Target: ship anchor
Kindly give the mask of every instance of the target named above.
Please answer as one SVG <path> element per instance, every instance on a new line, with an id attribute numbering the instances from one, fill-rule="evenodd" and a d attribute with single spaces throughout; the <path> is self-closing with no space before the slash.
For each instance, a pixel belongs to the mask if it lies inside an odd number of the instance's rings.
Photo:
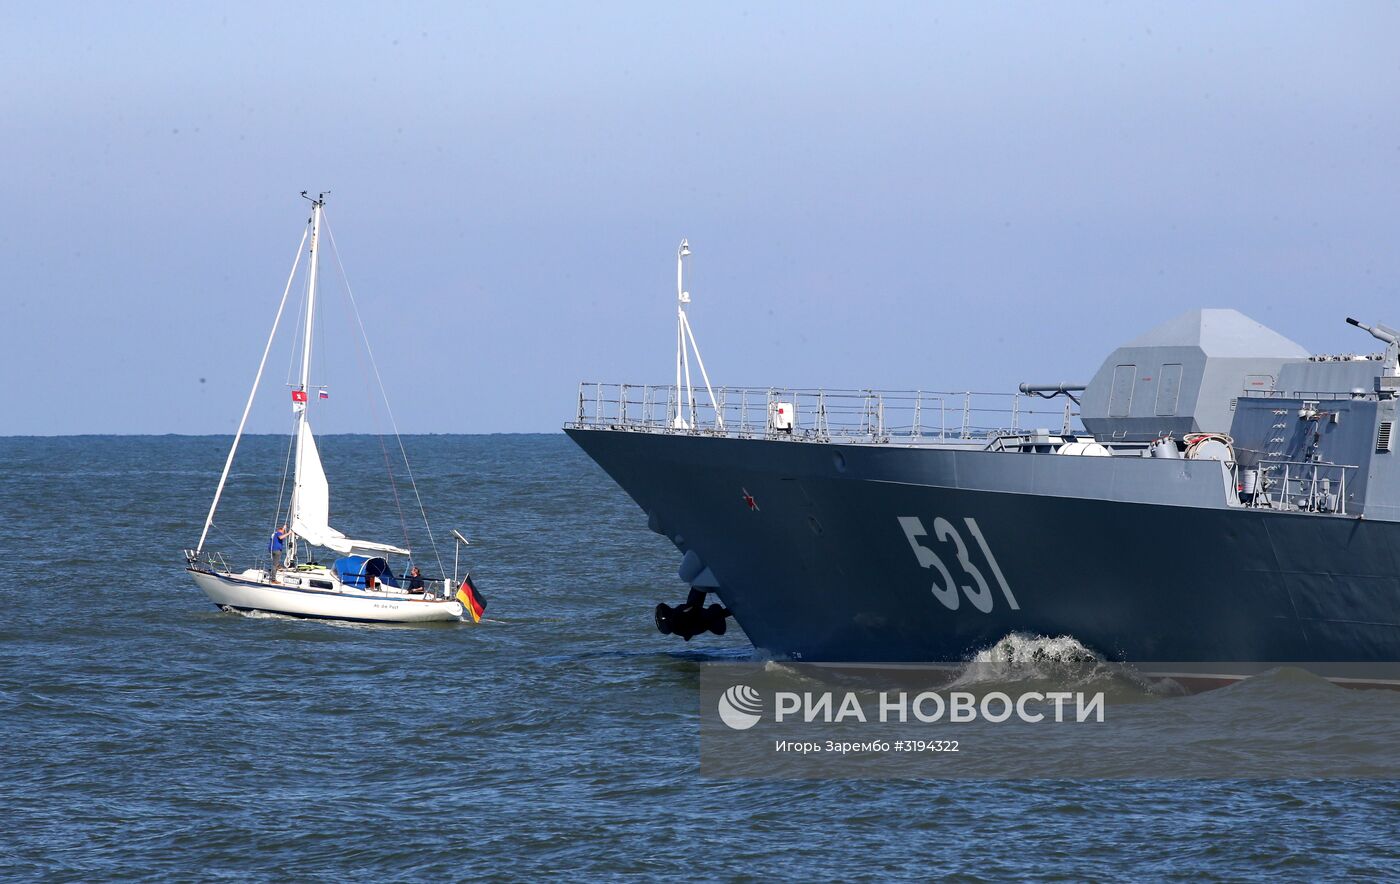
<path id="1" fill-rule="evenodd" d="M 704 589 L 692 587 L 684 604 L 674 607 L 660 602 L 655 609 L 655 621 L 658 631 L 665 635 L 678 635 L 687 642 L 697 635 L 709 632 L 723 636 L 727 630 L 727 619 L 731 613 L 727 607 L 717 603 L 705 605 L 707 593 Z"/>

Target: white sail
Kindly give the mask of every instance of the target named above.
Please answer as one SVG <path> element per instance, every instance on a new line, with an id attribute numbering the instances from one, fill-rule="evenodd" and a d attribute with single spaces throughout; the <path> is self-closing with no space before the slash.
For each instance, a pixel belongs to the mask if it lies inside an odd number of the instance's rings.
<path id="1" fill-rule="evenodd" d="M 344 534 L 329 525 L 329 486 L 309 422 L 301 420 L 297 444 L 292 533 L 308 543 L 346 554 L 356 551 L 403 554 L 407 555 L 410 551 L 389 544 L 347 538 Z"/>

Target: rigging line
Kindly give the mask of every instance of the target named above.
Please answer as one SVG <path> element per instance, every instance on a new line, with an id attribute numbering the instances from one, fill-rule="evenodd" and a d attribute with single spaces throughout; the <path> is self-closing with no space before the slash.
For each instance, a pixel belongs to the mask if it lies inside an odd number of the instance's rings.
<path id="1" fill-rule="evenodd" d="M 275 320 L 259 364 L 258 370 L 225 464 L 195 553 L 201 553 L 210 528 L 240 440 L 255 397 L 292 284 L 300 260 L 301 246 L 299 244 L 284 292 L 279 305 Z M 302 244 L 304 244 L 309 233 L 309 229 L 304 232 Z"/>
<path id="2" fill-rule="evenodd" d="M 400 526 L 405 548 L 412 549 L 413 545 L 409 538 L 409 533 L 395 474 L 384 438 L 387 433 L 381 413 L 374 398 L 369 365 L 366 359 L 366 353 L 357 348 L 353 348 L 356 364 L 362 374 L 363 382 L 362 388 L 367 406 L 366 411 L 373 419 L 373 429 L 372 436 L 379 445 Z M 348 297 L 347 301 L 352 308 L 352 313 L 357 312 Z"/>
<path id="3" fill-rule="evenodd" d="M 390 484 L 401 525 L 401 531 L 403 535 L 405 548 L 412 549 L 412 545 L 409 540 L 409 536 L 395 479 L 392 466 L 384 440 L 384 435 L 380 432 L 377 436 L 388 475 L 390 479 Z"/>
<path id="4" fill-rule="evenodd" d="M 384 438 L 387 433 L 381 413 L 374 398 L 369 366 L 364 352 L 354 347 L 355 361 L 361 373 L 363 381 L 362 389 L 367 405 L 366 411 L 373 419 L 373 430 L 371 434 L 380 447 L 386 473 L 395 505 L 395 510 L 399 520 L 405 548 L 412 549 L 413 545 L 409 539 L 409 534 L 395 475 Z"/>
<path id="5" fill-rule="evenodd" d="M 439 551 L 437 547 L 405 449 L 372 350 L 366 331 L 336 244 L 333 233 L 327 223 L 327 233 L 353 309 L 385 406 L 408 476 L 410 480 L 439 569 L 439 573 L 446 573 Z M 322 214 L 325 219 L 324 208 Z"/>
<path id="6" fill-rule="evenodd" d="M 356 361 L 364 377 L 364 393 L 368 406 L 368 412 L 372 415 L 374 422 L 374 437 L 379 444 L 399 520 L 405 548 L 412 549 L 413 545 L 409 539 L 409 532 L 403 510 L 392 463 L 384 439 L 385 434 L 382 417 L 373 398 L 369 367 L 366 358 L 366 353 L 355 348 Z M 352 299 L 347 298 L 352 308 L 352 312 L 358 317 L 358 312 Z M 342 265 L 342 278 L 348 292 L 348 280 L 344 274 Z M 368 354 L 372 361 L 372 353 Z M 366 352 L 370 349 L 366 346 Z M 385 400 L 387 407 L 387 396 Z"/>
<path id="7" fill-rule="evenodd" d="M 326 389 L 325 378 L 331 375 L 332 352 L 326 347 L 327 324 L 326 311 L 322 310 L 316 315 L 314 333 L 317 340 L 317 350 L 320 354 L 320 360 L 319 383 L 313 383 L 310 377 L 307 384 L 322 389 Z M 318 394 L 315 401 L 320 402 Z M 308 401 L 308 417 L 309 415 L 309 403 Z"/>
<path id="8" fill-rule="evenodd" d="M 279 493 L 271 533 L 283 524 L 290 526 L 290 500 L 287 491 L 288 478 L 291 472 L 292 456 L 297 435 L 298 422 L 294 416 L 292 423 L 294 427 L 288 437 L 287 451 L 284 461 L 284 469 L 279 486 Z M 300 331 L 304 310 L 297 310 L 297 324 L 292 337 L 292 345 L 289 349 L 289 362 L 285 385 L 292 387 L 292 375 L 297 359 L 298 344 L 301 339 Z M 310 285 L 310 272 L 302 284 L 301 303 L 304 306 Z M 310 217 L 307 222 L 307 233 L 303 238 L 303 247 L 313 223 Z M 287 511 L 283 511 L 284 501 L 287 505 Z"/>
<path id="9" fill-rule="evenodd" d="M 290 471 L 293 447 L 296 436 L 295 432 L 288 437 L 287 453 L 284 462 L 284 470 L 279 488 L 279 493 L 274 524 L 271 529 L 274 533 L 279 526 L 290 522 L 290 510 L 286 514 L 284 522 L 283 509 L 283 501 L 287 499 L 286 491 L 288 478 Z M 288 499 L 288 506 L 290 509 L 290 503 Z"/>
<path id="10" fill-rule="evenodd" d="M 409 539 L 409 534 L 392 462 L 385 444 L 385 431 L 382 417 L 373 398 L 369 367 L 364 354 L 356 347 L 356 361 L 364 380 L 363 390 L 367 405 L 367 412 L 371 415 L 374 422 L 373 437 L 379 445 L 400 525 L 400 529 L 404 540 L 404 547 L 411 550 L 413 546 Z"/>
<path id="11" fill-rule="evenodd" d="M 379 445 L 399 521 L 404 548 L 412 550 L 415 545 L 411 542 L 409 532 L 392 460 L 385 443 L 385 435 L 382 417 L 373 398 L 369 374 L 369 367 L 366 362 L 365 354 L 355 347 L 356 361 L 365 381 L 363 388 L 369 411 L 374 421 L 374 436 Z M 358 317 L 358 311 L 352 299 L 348 299 L 351 304 L 353 313 Z M 348 281 L 342 268 L 342 279 L 348 291 Z"/>
<path id="12" fill-rule="evenodd" d="M 293 374 L 297 359 L 301 337 L 301 331 L 305 305 L 309 287 L 309 272 L 302 286 L 300 305 L 297 312 L 297 319 L 292 338 L 292 345 L 289 349 L 289 363 L 285 382 L 285 386 L 289 388 L 293 386 L 292 381 Z M 302 255 L 299 250 L 298 259 Z M 310 226 L 308 221 L 308 236 Z"/>

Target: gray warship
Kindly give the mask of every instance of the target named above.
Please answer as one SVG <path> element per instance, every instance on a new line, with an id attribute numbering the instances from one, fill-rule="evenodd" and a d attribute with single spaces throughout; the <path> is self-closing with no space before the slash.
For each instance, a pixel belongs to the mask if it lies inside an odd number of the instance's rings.
<path id="1" fill-rule="evenodd" d="M 1400 330 L 1346 320 L 1384 343 L 1383 353 L 1317 355 L 1232 309 L 1191 310 L 1113 351 L 1088 383 L 1025 384 L 1008 394 L 711 387 L 695 348 L 703 385 L 692 387 L 688 351 L 693 344 L 681 291 L 676 384 L 661 386 L 584 383 L 567 434 L 638 503 L 650 528 L 675 544 L 690 597 L 681 605 L 656 607 L 657 627 L 684 637 L 724 629 L 730 615 L 762 653 L 802 661 L 913 662 L 966 660 L 1009 634 L 1069 635 L 1108 660 L 1199 661 L 1230 675 L 1257 663 L 1393 663 L 1400 659 L 1400 468 L 1393 438 L 1400 381 Z"/>

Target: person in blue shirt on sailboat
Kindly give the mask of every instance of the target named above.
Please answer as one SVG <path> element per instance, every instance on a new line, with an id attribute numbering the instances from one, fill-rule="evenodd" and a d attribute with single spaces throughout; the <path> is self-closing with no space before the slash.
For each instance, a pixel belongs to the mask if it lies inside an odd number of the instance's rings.
<path id="1" fill-rule="evenodd" d="M 269 553 L 275 565 L 285 548 L 285 542 L 289 533 L 285 525 L 276 529 L 271 536 L 268 547 Z"/>

